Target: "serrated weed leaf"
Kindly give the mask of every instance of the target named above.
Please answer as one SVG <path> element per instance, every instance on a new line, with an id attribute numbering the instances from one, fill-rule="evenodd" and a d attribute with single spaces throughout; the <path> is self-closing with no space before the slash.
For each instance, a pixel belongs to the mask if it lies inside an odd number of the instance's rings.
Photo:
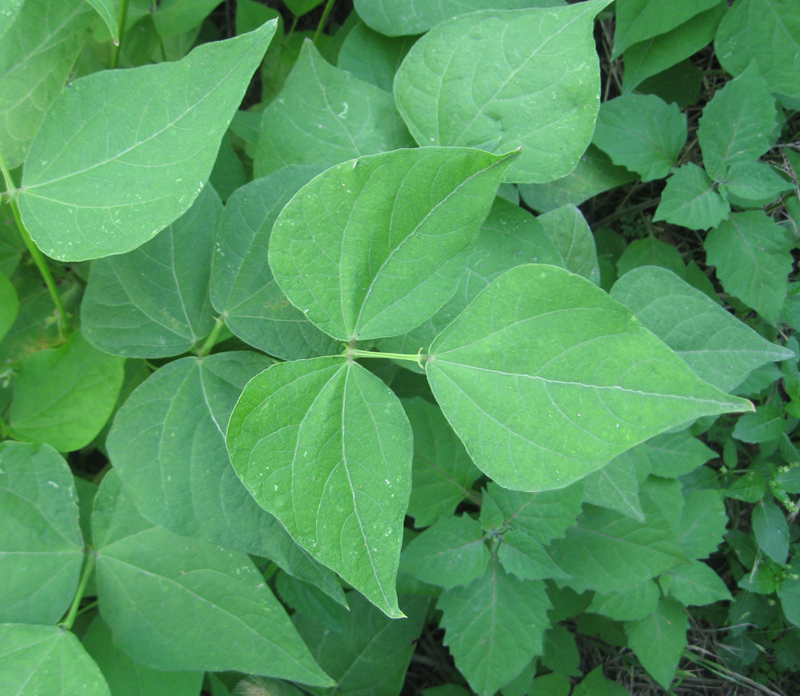
<path id="1" fill-rule="evenodd" d="M 268 259 L 276 280 L 290 301 L 324 332 L 341 341 L 363 340 L 405 333 L 435 313 L 454 294 L 482 224 L 488 214 L 502 173 L 515 154 L 498 156 L 470 148 L 427 148 L 387 152 L 335 165 L 315 178 L 291 199 L 274 224 Z"/>
<path id="2" fill-rule="evenodd" d="M 551 265 L 524 265 L 511 270 L 496 279 L 433 341 L 426 367 L 435 397 L 478 467 L 506 488 L 531 491 L 561 488 L 604 466 L 616 455 L 660 432 L 700 416 L 735 410 L 752 410 L 749 402 L 729 396 L 696 377 L 682 360 L 651 334 L 628 310 L 587 280 Z"/>
<path id="3" fill-rule="evenodd" d="M 521 183 L 542 183 L 558 179 L 573 170 L 590 141 L 599 105 L 599 70 L 592 33 L 594 18 L 611 0 L 595 0 L 563 7 L 500 11 L 489 10 L 461 15 L 436 26 L 412 47 L 396 74 L 394 87 L 398 108 L 419 145 L 471 146 L 501 153 L 521 146 L 521 155 L 506 171 L 503 180 Z"/>
<path id="4" fill-rule="evenodd" d="M 258 503 L 280 520 L 298 544 L 356 588 L 387 615 L 399 618 L 395 586 L 402 536 L 403 519 L 408 505 L 411 484 L 412 432 L 399 401 L 380 380 L 358 364 L 338 357 L 279 363 L 248 382 L 231 416 L 227 434 L 228 449 L 235 471 Z"/>
<path id="5" fill-rule="evenodd" d="M 52 105 L 31 147 L 25 168 L 19 200 L 22 218 L 35 242 L 47 255 L 60 260 L 78 261 L 127 252 L 147 241 L 189 208 L 209 178 L 222 137 L 240 102 L 252 74 L 262 58 L 278 24 L 271 22 L 251 33 L 228 40 L 204 44 L 178 62 L 144 66 L 130 70 L 98 72 L 76 81 Z"/>

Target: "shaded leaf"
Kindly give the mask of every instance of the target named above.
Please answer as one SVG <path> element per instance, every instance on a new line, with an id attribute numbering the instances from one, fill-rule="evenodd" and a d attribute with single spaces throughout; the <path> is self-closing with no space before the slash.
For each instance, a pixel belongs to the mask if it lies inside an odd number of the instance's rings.
<path id="1" fill-rule="evenodd" d="M 681 278 L 686 276 L 686 267 L 679 251 L 673 246 L 660 241 L 657 237 L 651 234 L 645 238 L 636 240 L 627 245 L 616 264 L 619 277 L 641 266 L 658 266 L 669 270 Z"/>
<path id="2" fill-rule="evenodd" d="M 767 497 L 757 502 L 753 510 L 751 521 L 756 542 L 761 551 L 778 564 L 785 564 L 789 553 L 790 533 L 789 526 L 783 512 L 772 497 Z"/>
<path id="3" fill-rule="evenodd" d="M 156 27 L 160 35 L 164 37 L 171 37 L 191 30 L 201 23 L 222 0 L 161 0 L 153 15 Z"/>
<path id="4" fill-rule="evenodd" d="M 679 660 L 687 643 L 686 635 L 689 625 L 688 618 L 683 607 L 675 599 L 661 598 L 656 609 L 649 617 L 638 621 L 626 622 L 625 631 L 628 637 L 629 644 L 642 664 L 655 681 L 664 688 L 668 688 L 676 672 Z"/>
<path id="5" fill-rule="evenodd" d="M 8 441 L 0 443 L 0 574 L 4 579 L 0 587 L 0 623 L 55 624 L 68 609 L 76 591 L 83 559 L 83 543 L 78 521 L 77 499 L 70 469 L 62 457 L 47 445 L 31 445 Z"/>
<path id="6" fill-rule="evenodd" d="M 600 275 L 595 244 L 592 232 L 581 211 L 575 205 L 566 205 L 541 215 L 537 219 L 556 248 L 559 256 L 559 262 L 555 264 L 598 284 Z M 550 263 L 542 258 L 541 263 Z"/>
<path id="7" fill-rule="evenodd" d="M 639 484 L 635 465 L 632 460 L 643 444 L 617 456 L 602 468 L 588 475 L 585 480 L 584 500 L 591 504 L 620 512 L 626 516 L 639 521 L 644 521 L 644 516 L 639 499 Z"/>
<path id="8" fill-rule="evenodd" d="M 210 175 L 221 139 L 275 30 L 276 23 L 268 23 L 254 32 L 224 41 L 203 44 L 181 61 L 149 65 L 124 71 L 101 71 L 75 81 L 51 106 L 31 148 L 25 168 L 19 202 L 22 217 L 34 241 L 47 254 L 60 260 L 76 261 L 127 252 L 143 244 L 185 212 L 195 200 Z M 153 92 L 164 96 L 153 107 Z"/>
<path id="9" fill-rule="evenodd" d="M 722 542 L 728 520 L 726 514 L 721 491 L 707 489 L 690 491 L 685 497 L 685 502 L 680 523 L 678 542 L 682 550 L 689 558 L 703 559 L 713 553 Z"/>
<path id="10" fill-rule="evenodd" d="M 674 170 L 662 194 L 661 200 L 652 221 L 665 220 L 670 223 L 693 229 L 706 229 L 717 225 L 728 217 L 730 208 L 728 204 L 717 191 L 705 171 L 693 163 L 688 163 Z"/>
<path id="11" fill-rule="evenodd" d="M 731 594 L 722 580 L 711 568 L 701 561 L 693 560 L 688 564 L 680 565 L 668 571 L 659 579 L 663 586 L 666 577 L 669 582 L 669 594 L 685 606 L 699 606 L 732 599 Z"/>
<path id="12" fill-rule="evenodd" d="M 783 433 L 787 426 L 784 409 L 780 406 L 772 404 L 766 404 L 757 408 L 755 413 L 746 414 L 736 422 L 732 436 L 740 441 L 750 443 L 760 443 L 775 440 Z"/>
<path id="13" fill-rule="evenodd" d="M 351 73 L 361 80 L 374 85 L 392 94 L 395 74 L 406 54 L 417 38 L 416 36 L 394 38 L 385 36 L 370 28 L 365 23 L 359 23 L 349 32 L 342 45 L 338 55 L 337 66 Z"/>
<path id="14" fill-rule="evenodd" d="M 398 109 L 419 145 L 471 146 L 502 152 L 521 147 L 521 153 L 504 174 L 505 182 L 542 183 L 561 178 L 573 170 L 590 141 L 599 104 L 599 72 L 592 33 L 595 15 L 609 4 L 610 0 L 593 0 L 575 5 L 507 11 L 488 10 L 461 15 L 437 25 L 412 47 L 397 73 L 394 85 Z"/>

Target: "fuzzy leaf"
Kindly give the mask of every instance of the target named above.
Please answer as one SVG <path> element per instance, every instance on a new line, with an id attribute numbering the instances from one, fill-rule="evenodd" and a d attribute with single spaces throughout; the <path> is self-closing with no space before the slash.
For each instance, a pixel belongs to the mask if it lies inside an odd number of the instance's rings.
<path id="1" fill-rule="evenodd" d="M 251 78 L 276 29 L 274 20 L 251 33 L 223 41 L 203 44 L 182 60 L 120 71 L 100 71 L 75 81 L 52 105 L 32 145 L 26 164 L 19 201 L 22 217 L 34 241 L 48 255 L 61 260 L 76 261 L 127 252 L 143 244 L 189 209 L 210 175 L 221 140 Z"/>
<path id="2" fill-rule="evenodd" d="M 514 268 L 493 281 L 433 342 L 426 366 L 429 380 L 441 409 L 463 441 L 475 464 L 503 487 L 530 491 L 560 488 L 600 468 L 623 451 L 663 431 L 697 417 L 735 410 L 752 410 L 749 402 L 729 397 L 696 377 L 680 358 L 663 345 L 623 307 L 585 279 L 553 266 L 529 265 Z"/>
<path id="3" fill-rule="evenodd" d="M 523 183 L 543 183 L 563 177 L 573 170 L 590 141 L 599 104 L 599 72 L 592 31 L 596 14 L 609 4 L 610 0 L 593 0 L 563 7 L 500 11 L 494 9 L 461 15 L 437 25 L 412 47 L 396 75 L 394 87 L 398 108 L 419 145 L 473 146 L 501 153 L 521 146 L 521 156 L 508 167 L 503 180 Z"/>

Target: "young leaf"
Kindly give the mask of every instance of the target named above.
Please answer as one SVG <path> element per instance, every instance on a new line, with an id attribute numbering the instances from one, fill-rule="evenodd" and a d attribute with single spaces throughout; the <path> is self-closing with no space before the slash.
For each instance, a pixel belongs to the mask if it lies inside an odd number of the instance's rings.
<path id="1" fill-rule="evenodd" d="M 337 61 L 338 67 L 351 73 L 361 80 L 376 86 L 392 94 L 394 77 L 406 54 L 416 40 L 416 36 L 392 38 L 383 35 L 371 29 L 365 23 L 359 23 L 350 31 L 342 44 Z"/>
<path id="2" fill-rule="evenodd" d="M 407 618 L 400 620 L 389 619 L 357 594 L 350 593 L 348 599 L 351 609 L 346 615 L 347 625 L 342 632 L 330 631 L 313 620 L 313 616 L 295 614 L 295 623 L 299 633 L 304 638 L 318 662 L 338 683 L 333 693 L 356 696 L 395 696 L 400 692 L 416 641 L 423 627 L 429 602 L 428 598 L 407 596 L 402 598 L 400 605 Z"/>
<path id="3" fill-rule="evenodd" d="M 462 14 L 486 9 L 509 10 L 536 7 L 553 7 L 565 5 L 565 0 L 440 0 L 434 3 L 426 2 L 414 2 L 410 3 L 406 0 L 355 0 L 355 7 L 358 14 L 370 28 L 387 36 L 411 35 L 424 33 L 439 23 Z"/>
<path id="4" fill-rule="evenodd" d="M 791 244 L 783 228 L 761 211 L 749 211 L 733 214 L 708 234 L 704 243 L 708 264 L 715 266 L 717 275 L 725 290 L 740 299 L 754 309 L 772 324 L 776 324 L 785 300 L 787 291 L 786 279 L 792 268 Z M 748 263 L 741 263 L 742 258 L 748 258 Z"/>
<path id="5" fill-rule="evenodd" d="M 661 599 L 658 603 L 656 610 L 648 617 L 639 621 L 626 622 L 625 629 L 631 647 L 647 671 L 663 688 L 667 689 L 675 675 L 680 657 L 687 643 L 688 618 L 683 607 L 673 599 Z"/>
<path id="6" fill-rule="evenodd" d="M 752 443 L 759 443 L 772 441 L 780 437 L 787 427 L 786 414 L 782 407 L 774 404 L 766 404 L 757 408 L 755 413 L 745 414 L 742 418 L 738 419 L 731 436 L 743 442 Z"/>
<path id="7" fill-rule="evenodd" d="M 685 364 L 636 320 L 630 312 L 585 279 L 553 266 L 526 265 L 510 270 L 492 282 L 433 342 L 426 366 L 429 381 L 442 410 L 463 441 L 475 464 L 503 487 L 531 491 L 560 488 L 606 465 L 615 455 L 663 431 L 699 416 L 752 408 L 748 402 L 728 396 L 697 378 Z"/>
<path id="8" fill-rule="evenodd" d="M 778 564 L 785 564 L 789 553 L 790 532 L 786 517 L 773 498 L 767 497 L 756 503 L 752 515 L 752 524 L 754 536 L 760 550 Z"/>
<path id="9" fill-rule="evenodd" d="M 315 584 L 339 602 L 343 601 L 341 588 L 330 572 L 313 561 L 306 552 L 296 546 L 278 521 L 259 507 L 242 485 L 229 463 L 224 437 L 231 411 L 246 382 L 270 365 L 269 360 L 255 353 L 227 352 L 200 359 L 188 358 L 170 363 L 157 371 L 134 392 L 118 412 L 107 440 L 108 455 L 143 517 L 175 533 L 272 559 L 286 571 Z"/>
<path id="10" fill-rule="evenodd" d="M 648 579 L 618 591 L 614 591 L 604 594 L 595 594 L 586 611 L 603 615 L 616 621 L 635 621 L 642 620 L 655 611 L 658 604 L 660 594 L 658 586 L 654 580 Z"/>
<path id="11" fill-rule="evenodd" d="M 665 220 L 670 223 L 693 229 L 706 229 L 717 225 L 728 217 L 730 209 L 728 204 L 717 191 L 705 171 L 693 163 L 688 163 L 674 170 L 662 194 L 661 200 L 652 221 Z"/>
<path id="12" fill-rule="evenodd" d="M 157 358 L 178 355 L 192 348 L 212 329 L 214 322 L 208 289 L 208 284 L 217 228 L 223 212 L 222 203 L 212 187 L 207 186 L 185 214 L 144 245 L 127 253 L 94 261 L 81 308 L 81 323 L 87 340 L 104 352 L 128 357 Z"/>
<path id="13" fill-rule="evenodd" d="M 567 585 L 579 593 L 591 589 L 602 594 L 609 594 L 656 576 L 661 572 L 686 561 L 675 539 L 675 535 L 667 520 L 643 500 L 646 522 L 637 522 L 617 512 L 587 505 L 583 516 L 576 526 L 566 531 L 566 538 L 554 541 L 551 554 L 559 567 L 573 577 L 569 580 L 560 581 L 559 585 Z"/>
<path id="14" fill-rule="evenodd" d="M 698 376 L 724 391 L 728 392 L 738 385 L 756 368 L 767 363 L 789 359 L 794 355 L 791 351 L 768 341 L 715 302 L 668 270 L 650 266 L 632 270 L 617 281 L 611 292 L 611 297 L 628 307 L 642 323 L 682 357 Z"/>
<path id="15" fill-rule="evenodd" d="M 337 352 L 337 343 L 317 329 L 283 294 L 274 279 L 266 259 L 273 225 L 278 215 L 292 196 L 318 172 L 317 168 L 292 166 L 284 168 L 266 177 L 253 181 L 237 190 L 227 202 L 219 228 L 212 265 L 210 295 L 215 309 L 224 315 L 227 326 L 241 339 L 261 350 L 283 359 L 309 358 Z"/>
<path id="16" fill-rule="evenodd" d="M 610 156 L 613 162 L 639 174 L 643 182 L 665 177 L 677 163 L 678 156 L 687 138 L 686 118 L 675 104 L 668 104 L 653 95 L 628 94 L 605 102 L 600 107 L 593 142 Z"/>
<path id="17" fill-rule="evenodd" d="M 415 526 L 421 528 L 429 526 L 441 517 L 452 514 L 463 499 L 471 497 L 470 491 L 474 482 L 481 474 L 472 462 L 462 444 L 447 422 L 438 407 L 419 397 L 401 400 L 412 429 L 414 448 L 412 475 L 412 487 L 407 513 L 414 518 Z"/>
<path id="18" fill-rule="evenodd" d="M 558 251 L 559 262 L 555 264 L 584 277 L 597 284 L 600 276 L 595 244 L 592 232 L 582 213 L 576 206 L 569 204 L 543 214 L 537 219 L 544 229 L 549 238 Z M 542 258 L 541 263 L 550 263 Z"/>
<path id="19" fill-rule="evenodd" d="M 487 216 L 502 174 L 513 155 L 497 156 L 469 148 L 424 148 L 387 152 L 336 165 L 312 180 L 286 205 L 274 225 L 268 259 L 276 280 L 291 302 L 323 331 L 342 341 L 363 340 L 405 333 L 435 313 L 455 291 L 483 220 Z"/>
<path id="20" fill-rule="evenodd" d="M 557 579 L 568 578 L 567 574 L 556 565 L 542 544 L 521 530 L 511 529 L 504 533 L 498 549 L 497 556 L 505 571 L 514 575 L 521 580 Z"/>
<path id="21" fill-rule="evenodd" d="M 4 579 L 0 586 L 0 623 L 55 624 L 68 609 L 76 590 L 83 560 L 83 543 L 79 526 L 75 490 L 70 469 L 62 457 L 47 445 L 31 445 L 7 441 L 0 443 L 0 574 Z"/>
<path id="22" fill-rule="evenodd" d="M 669 595 L 685 606 L 700 606 L 733 599 L 731 594 L 718 574 L 703 562 L 693 559 L 689 564 L 680 565 L 668 571 L 658 580 L 663 586 L 667 578 L 669 582 Z"/>
<path id="23" fill-rule="evenodd" d="M 445 631 L 445 640 L 458 668 L 466 678 L 472 688 L 481 696 L 492 696 L 497 690 L 516 677 L 532 658 L 543 653 L 542 636 L 550 626 L 546 612 L 551 606 L 542 581 L 531 580 L 523 582 L 505 572 L 497 560 L 492 558 L 484 575 L 467 586 L 444 591 L 436 605 L 443 613 L 441 624 Z"/>
<path id="24" fill-rule="evenodd" d="M 619 278 L 633 270 L 642 266 L 657 266 L 667 269 L 682 278 L 686 276 L 686 266 L 680 253 L 674 246 L 662 242 L 651 233 L 646 238 L 636 240 L 627 245 L 616 263 Z"/>
<path id="25" fill-rule="evenodd" d="M 295 541 L 352 585 L 390 617 L 403 616 L 396 604 L 395 580 L 402 540 L 403 521 L 409 498 L 411 479 L 412 433 L 399 402 L 381 380 L 356 363 L 337 357 L 279 363 L 250 380 L 232 413 L 227 434 L 228 449 L 234 469 L 257 502 L 281 521 Z"/>
<path id="26" fill-rule="evenodd" d="M 751 63 L 755 62 L 774 93 L 800 99 L 800 7 L 791 0 L 741 0 L 728 12 L 720 26 L 715 41 L 716 54 L 724 69 L 734 75 L 741 74 Z"/>
<path id="27" fill-rule="evenodd" d="M 285 612 L 247 555 L 170 533 L 149 523 L 141 517 L 113 469 L 105 476 L 96 500 L 93 518 L 94 538 L 97 550 L 97 581 L 101 615 L 113 631 L 115 642 L 134 660 L 154 670 L 215 671 L 234 670 L 286 679 L 312 685 L 328 686 L 334 683 L 316 664 Z"/>
<path id="28" fill-rule="evenodd" d="M 46 443 L 60 451 L 66 452 L 82 448 L 93 440 L 111 415 L 121 388 L 124 374 L 124 359 L 102 353 L 87 342 L 80 332 L 75 332 L 63 346 L 37 352 L 25 359 L 19 370 L 9 415 L 9 424 L 15 437 L 25 441 Z"/>
<path id="29" fill-rule="evenodd" d="M 298 59 L 279 95 L 264 111 L 254 161 L 254 176 L 262 177 L 285 166 L 294 164 L 311 165 L 323 169 L 353 158 L 411 146 L 415 144 L 398 112 L 391 96 L 384 91 L 330 65 L 319 53 L 311 41 L 305 40 Z"/>
<path id="30" fill-rule="evenodd" d="M 154 670 L 137 663 L 115 644 L 111 631 L 99 615 L 92 622 L 82 639 L 84 648 L 100 668 L 113 694 L 124 694 L 128 696 L 198 696 L 203 680 L 203 672 L 160 671 Z"/>
<path id="31" fill-rule="evenodd" d="M 542 183 L 558 179 L 573 170 L 590 141 L 599 104 L 599 71 L 592 32 L 595 17 L 611 0 L 592 0 L 563 7 L 502 11 L 495 9 L 461 15 L 436 26 L 412 47 L 396 75 L 394 87 L 398 108 L 419 145 L 473 146 L 501 153 L 521 146 L 521 156 L 506 170 L 504 181 Z"/>
<path id="32" fill-rule="evenodd" d="M 11 14 L 11 24 L 4 33 L 0 27 L 0 149 L 8 169 L 14 169 L 24 162 L 30 145 L 52 103 L 63 88 L 88 36 L 87 29 L 93 18 L 93 11 L 81 0 L 62 0 L 54 4 L 48 0 L 26 0 L 23 4 L 9 7 L 6 1 L 0 14 L 0 22 L 6 21 L 7 13 Z"/>
<path id="33" fill-rule="evenodd" d="M 22 218 L 35 242 L 48 255 L 61 260 L 75 261 L 127 252 L 143 244 L 185 212 L 195 200 L 211 173 L 220 141 L 276 28 L 274 20 L 254 32 L 228 40 L 204 44 L 180 61 L 149 65 L 124 71 L 102 71 L 77 80 L 52 104 L 31 148 L 25 167 L 19 201 Z M 161 96 L 154 102 L 154 92 Z"/>
<path id="34" fill-rule="evenodd" d="M 423 582 L 440 586 L 449 589 L 454 587 L 468 585 L 477 578 L 483 576 L 490 556 L 480 524 L 467 515 L 442 518 L 432 526 L 413 539 L 403 551 L 402 558 L 402 569 Z"/>
<path id="35" fill-rule="evenodd" d="M 729 193 L 735 196 L 754 201 L 759 201 L 763 199 L 772 199 L 779 194 L 792 188 L 792 184 L 778 175 L 774 169 L 764 162 L 736 162 L 729 167 L 723 182 Z M 751 207 L 762 207 L 759 205 Z"/>
<path id="36" fill-rule="evenodd" d="M 63 694 L 67 696 L 112 696 L 109 687 L 95 662 L 88 655 L 74 634 L 57 626 L 14 624 L 0 624 L 0 672 L 3 676 L 3 686 L 6 693 L 22 696 L 41 694 Z"/>
<path id="37" fill-rule="evenodd" d="M 724 181 L 727 169 L 735 163 L 754 161 L 770 148 L 772 136 L 776 123 L 775 101 L 769 87 L 761 76 L 757 65 L 753 64 L 733 80 L 719 90 L 705 107 L 699 122 L 697 136 L 702 151 L 705 168 L 716 181 Z"/>

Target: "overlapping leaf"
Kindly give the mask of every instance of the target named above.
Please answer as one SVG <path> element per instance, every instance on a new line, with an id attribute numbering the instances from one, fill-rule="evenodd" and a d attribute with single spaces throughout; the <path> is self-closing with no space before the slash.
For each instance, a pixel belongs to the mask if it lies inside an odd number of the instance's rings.
<path id="1" fill-rule="evenodd" d="M 231 416 L 227 435 L 228 447 L 234 469 L 258 503 L 282 522 L 293 538 L 315 558 L 338 573 L 390 617 L 403 616 L 397 605 L 395 582 L 402 539 L 403 519 L 408 503 L 411 481 L 412 433 L 399 402 L 386 385 L 359 364 L 337 357 L 278 363 L 252 380 L 246 387 Z"/>
<path id="2" fill-rule="evenodd" d="M 650 675 L 664 688 L 668 688 L 675 674 L 679 661 L 687 642 L 686 633 L 689 626 L 688 617 L 682 605 L 672 598 L 661 598 L 654 612 L 645 619 L 626 623 L 625 628 L 630 646 Z"/>
<path id="3" fill-rule="evenodd" d="M 682 360 L 651 334 L 625 309 L 588 281 L 556 267 L 531 265 L 516 267 L 498 278 L 433 342 L 426 367 L 435 397 L 478 467 L 506 488 L 531 491 L 560 488 L 606 465 L 615 455 L 665 430 L 705 414 L 751 409 L 749 402 L 730 397 L 696 377 Z"/>
<path id="4" fill-rule="evenodd" d="M 398 108 L 419 145 L 473 146 L 501 153 L 521 146 L 522 154 L 505 172 L 504 181 L 541 183 L 560 178 L 573 170 L 590 141 L 599 104 L 599 72 L 592 33 L 595 15 L 611 0 L 595 0 L 563 7 L 503 11 L 489 10 L 461 15 L 436 26 L 413 46 L 397 73 L 394 86 Z"/>
<path id="5" fill-rule="evenodd" d="M 662 220 L 691 229 L 705 229 L 719 225 L 729 215 L 730 207 L 725 199 L 721 196 L 705 171 L 693 163 L 688 163 L 674 170 L 672 175 L 667 181 L 667 185 L 662 194 L 661 200 L 653 218 L 653 222 Z"/>
<path id="6" fill-rule="evenodd" d="M 37 245 L 47 254 L 61 260 L 81 260 L 128 252 L 144 243 L 190 208 L 211 173 L 222 137 L 276 28 L 274 21 L 249 34 L 224 41 L 203 44 L 182 60 L 121 71 L 102 71 L 78 80 L 52 104 L 31 148 L 24 173 L 19 203 L 24 221 Z"/>
<path id="7" fill-rule="evenodd" d="M 416 36 L 391 38 L 383 35 L 369 28 L 366 24 L 360 23 L 349 32 L 343 43 L 338 55 L 337 66 L 351 73 L 360 79 L 391 93 L 395 74 L 406 54 L 416 40 Z"/>
<path id="8" fill-rule="evenodd" d="M 268 258 L 274 276 L 289 300 L 323 331 L 340 340 L 377 338 L 405 333 L 435 313 L 454 294 L 481 225 L 489 211 L 499 180 L 512 155 L 497 156 L 469 148 L 424 148 L 389 152 L 335 165 L 311 181 L 286 205 L 274 225 Z"/>

